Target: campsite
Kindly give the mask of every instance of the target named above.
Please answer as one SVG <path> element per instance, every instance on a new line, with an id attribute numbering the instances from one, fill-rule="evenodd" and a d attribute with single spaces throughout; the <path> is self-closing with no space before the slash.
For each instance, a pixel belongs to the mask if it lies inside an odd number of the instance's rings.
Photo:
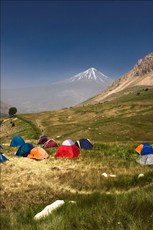
<path id="1" fill-rule="evenodd" d="M 3 148 L 0 151 L 9 159 L 0 164 L 1 170 L 1 229 L 20 229 L 24 230 L 45 229 L 58 230 L 113 229 L 130 229 L 135 230 L 140 229 L 145 230 L 150 229 L 153 225 L 153 165 L 144 165 L 137 162 L 140 156 L 135 150 L 137 146 L 147 143 L 152 149 L 153 145 L 153 89 L 149 87 L 149 90 L 135 89 L 128 94 L 124 94 L 118 98 L 102 103 L 81 105 L 54 111 L 26 114 L 18 114 L 13 117 L 1 117 L 1 144 Z M 56 152 L 64 142 L 69 143 L 70 147 L 80 140 L 85 138 L 90 140 L 92 144 L 92 148 L 82 148 L 75 145 L 74 149 L 77 148 L 77 155 L 71 158 L 65 157 L 56 157 Z M 58 200 L 64 200 L 64 204 L 55 210 L 49 215 L 37 221 L 33 217 L 47 206 Z M 47 153 L 46 157 L 40 160 L 27 157 L 23 155 L 29 146 L 33 150 L 42 148 Z M 20 146 L 9 146 L 14 136 L 22 137 L 26 144 L 23 149 L 19 151 Z M 39 142 L 40 137 L 49 137 L 45 140 L 55 145 L 49 147 L 43 148 L 44 141 Z M 16 124 L 12 127 L 12 121 Z"/>

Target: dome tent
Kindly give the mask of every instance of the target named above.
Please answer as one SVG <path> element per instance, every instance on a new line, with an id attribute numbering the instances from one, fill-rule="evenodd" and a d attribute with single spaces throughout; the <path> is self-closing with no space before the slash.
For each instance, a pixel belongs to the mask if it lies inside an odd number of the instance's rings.
<path id="1" fill-rule="evenodd" d="M 66 140 L 61 144 L 56 152 L 56 153 L 55 157 L 60 158 L 74 158 L 79 156 L 80 155 L 80 151 L 79 149 L 71 139 L 67 139 L 69 140 Z"/>
<path id="2" fill-rule="evenodd" d="M 89 139 L 83 138 L 81 139 L 80 139 L 74 143 L 81 149 L 92 149 L 93 147 L 93 145 Z"/>
<path id="3" fill-rule="evenodd" d="M 26 143 L 24 144 L 21 146 L 20 146 L 15 155 L 18 156 L 20 156 L 27 157 L 27 156 L 30 152 L 32 148 L 33 150 L 34 146 L 30 143 Z"/>
<path id="4" fill-rule="evenodd" d="M 141 144 L 136 147 L 135 150 L 138 154 L 140 154 L 139 160 L 138 158 L 136 161 L 136 162 L 142 165 L 153 165 L 153 149 L 149 144 L 145 143 L 146 144 Z"/>
<path id="5" fill-rule="evenodd" d="M 43 144 L 50 139 L 48 136 L 41 136 L 40 139 L 39 139 L 37 144 Z"/>
<path id="6" fill-rule="evenodd" d="M 45 159 L 49 157 L 48 153 L 42 148 L 38 146 L 39 147 L 34 147 L 27 156 L 27 158 L 38 159 L 36 160 L 41 160 Z"/>
<path id="7" fill-rule="evenodd" d="M 44 150 L 46 148 L 54 147 L 57 147 L 58 146 L 56 142 L 54 141 L 56 140 L 50 139 L 46 141 L 43 146 Z"/>
<path id="8" fill-rule="evenodd" d="M 14 136 L 11 141 L 10 144 L 10 146 L 15 147 L 21 146 L 21 145 L 25 144 L 25 142 L 23 138 L 19 136 Z"/>
<path id="9" fill-rule="evenodd" d="M 136 147 L 135 150 L 135 151 L 141 155 L 153 154 L 153 149 L 149 144 L 145 143 L 146 144 L 141 144 Z"/>
<path id="10" fill-rule="evenodd" d="M 8 160 L 4 154 L 0 153 L 0 163 L 2 163 Z"/>
<path id="11" fill-rule="evenodd" d="M 136 160 L 136 162 L 142 165 L 153 165 L 153 154 L 144 154 L 146 155 L 142 155 L 139 157 L 140 158 Z"/>

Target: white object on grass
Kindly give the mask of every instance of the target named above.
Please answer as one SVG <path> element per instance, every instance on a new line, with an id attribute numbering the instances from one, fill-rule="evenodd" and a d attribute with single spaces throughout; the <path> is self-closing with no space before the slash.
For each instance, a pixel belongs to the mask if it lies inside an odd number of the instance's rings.
<path id="1" fill-rule="evenodd" d="M 69 203 L 76 204 L 76 201 L 69 201 Z"/>
<path id="2" fill-rule="evenodd" d="M 116 175 L 115 174 L 111 174 L 108 176 L 112 177 L 116 177 Z"/>
<path id="3" fill-rule="evenodd" d="M 108 177 L 107 173 L 102 173 L 101 175 L 105 177 Z"/>
<path id="4" fill-rule="evenodd" d="M 144 177 L 144 174 L 142 173 L 141 172 L 138 176 L 138 178 Z"/>
<path id="5" fill-rule="evenodd" d="M 34 219 L 39 219 L 43 217 L 47 216 L 54 210 L 61 206 L 65 203 L 64 200 L 56 200 L 56 201 L 49 205 L 44 208 L 41 212 L 37 213 L 34 217 Z"/>

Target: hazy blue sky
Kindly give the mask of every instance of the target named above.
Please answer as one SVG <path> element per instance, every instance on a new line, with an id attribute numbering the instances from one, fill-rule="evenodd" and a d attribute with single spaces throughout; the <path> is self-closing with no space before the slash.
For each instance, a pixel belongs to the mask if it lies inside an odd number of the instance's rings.
<path id="1" fill-rule="evenodd" d="M 31 1 L 1 1 L 1 87 L 5 88 L 10 87 L 47 84 L 64 79 L 68 78 L 91 67 L 95 67 L 106 75 L 115 79 L 130 70 L 139 58 L 143 57 L 153 51 L 153 1 L 71 1 Z"/>

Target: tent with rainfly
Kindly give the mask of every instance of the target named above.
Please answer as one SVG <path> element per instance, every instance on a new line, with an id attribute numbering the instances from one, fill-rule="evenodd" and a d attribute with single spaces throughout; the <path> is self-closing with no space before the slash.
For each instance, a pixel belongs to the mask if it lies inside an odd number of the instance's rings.
<path id="1" fill-rule="evenodd" d="M 0 163 L 2 163 L 8 160 L 4 154 L 0 153 Z"/>
<path id="2" fill-rule="evenodd" d="M 27 156 L 27 158 L 36 159 L 37 160 L 41 160 L 45 159 L 49 157 L 48 153 L 45 151 L 46 150 L 42 148 L 38 146 L 39 147 L 34 147 Z"/>
<path id="3" fill-rule="evenodd" d="M 40 139 L 39 139 L 37 144 L 43 144 L 50 139 L 48 136 L 41 136 Z"/>
<path id="4" fill-rule="evenodd" d="M 25 144 L 25 142 L 23 138 L 19 136 L 14 136 L 11 141 L 10 144 L 10 146 L 14 147 L 23 146 L 21 145 Z"/>
<path id="5" fill-rule="evenodd" d="M 140 158 L 136 160 L 136 162 L 142 165 L 153 165 L 153 154 L 145 154 L 147 155 L 142 155 L 139 157 Z"/>
<path id="6" fill-rule="evenodd" d="M 153 165 L 153 148 L 148 144 L 142 144 L 138 145 L 135 149 L 135 151 L 139 154 L 140 154 L 139 160 L 138 158 L 136 161 L 138 163 L 144 165 Z"/>
<path id="7" fill-rule="evenodd" d="M 56 153 L 55 157 L 60 158 L 74 158 L 79 156 L 80 154 L 80 150 L 71 139 L 67 139 L 69 140 L 65 140 L 59 147 L 56 152 Z"/>
<path id="8" fill-rule="evenodd" d="M 89 139 L 83 138 L 81 139 L 80 139 L 74 143 L 81 149 L 92 149 L 93 147 L 93 145 Z"/>
<path id="9" fill-rule="evenodd" d="M 135 151 L 141 155 L 153 154 L 153 149 L 149 144 L 145 143 L 146 144 L 141 144 L 136 147 L 135 150 Z"/>
<path id="10" fill-rule="evenodd" d="M 58 146 L 55 140 L 51 139 L 50 139 L 46 141 L 43 146 L 44 150 L 46 148 L 54 147 L 57 147 Z"/>
<path id="11" fill-rule="evenodd" d="M 32 148 L 33 150 L 34 146 L 30 143 L 26 143 L 24 144 L 21 146 L 20 146 L 15 155 L 20 156 L 27 157 L 27 156 L 30 152 Z"/>

